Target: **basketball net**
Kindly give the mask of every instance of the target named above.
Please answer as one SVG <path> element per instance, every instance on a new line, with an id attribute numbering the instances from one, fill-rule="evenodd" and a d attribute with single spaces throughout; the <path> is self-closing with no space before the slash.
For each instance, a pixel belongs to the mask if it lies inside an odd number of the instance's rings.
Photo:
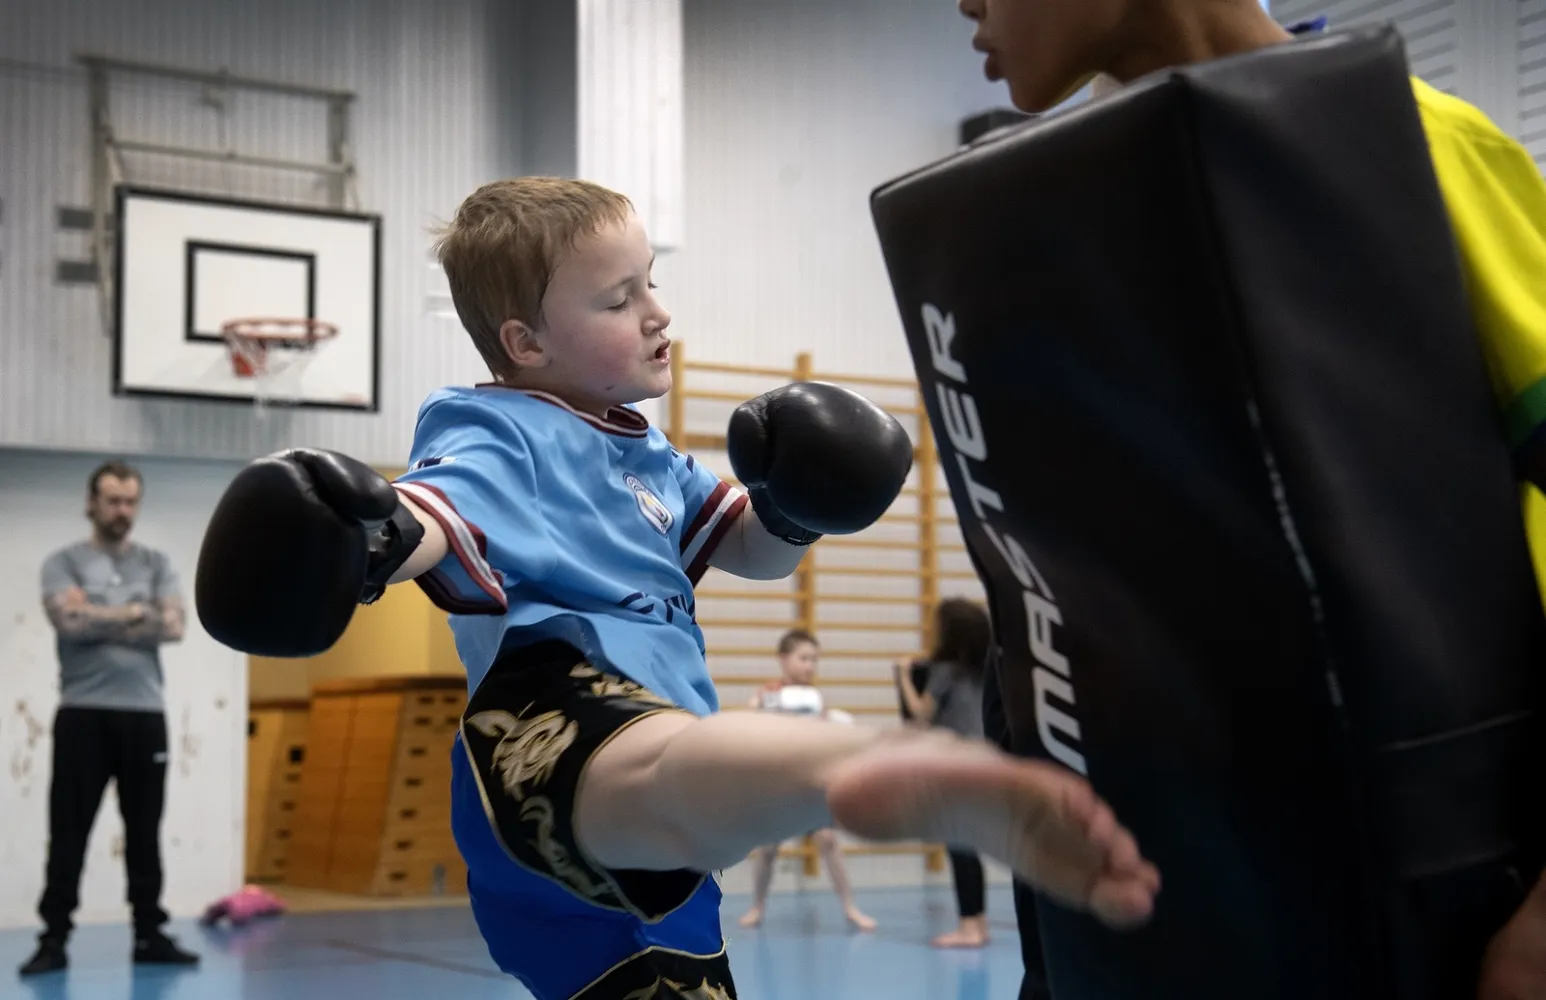
<path id="1" fill-rule="evenodd" d="M 254 405 L 261 417 L 273 405 L 292 405 L 304 399 L 304 373 L 318 345 L 338 334 L 337 326 L 320 320 L 304 318 L 243 318 L 222 323 L 222 333 L 226 341 L 233 375 L 252 384 Z"/>

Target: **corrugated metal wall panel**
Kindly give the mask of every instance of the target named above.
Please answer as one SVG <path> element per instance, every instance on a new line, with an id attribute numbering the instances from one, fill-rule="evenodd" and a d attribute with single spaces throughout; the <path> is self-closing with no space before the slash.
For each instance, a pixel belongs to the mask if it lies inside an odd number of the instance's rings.
<path id="1" fill-rule="evenodd" d="M 1546 168 L 1546 0 L 1521 0 L 1518 4 L 1517 47 L 1518 138 L 1525 144 L 1540 165 Z"/>
<path id="2" fill-rule="evenodd" d="M 1404 36 L 1413 72 L 1431 84 L 1471 102 L 1503 129 L 1526 143 L 1539 162 L 1546 163 L 1546 3 L 1541 0 L 1277 0 L 1271 6 L 1272 15 L 1284 24 L 1323 14 L 1329 17 L 1332 30 L 1382 22 L 1393 22 Z"/>
<path id="3" fill-rule="evenodd" d="M 482 367 L 456 322 L 427 308 L 441 278 L 426 262 L 427 226 L 448 215 L 475 185 L 513 170 L 520 122 L 498 96 L 509 91 L 497 54 L 512 21 L 495 0 L 350 0 L 322 5 L 286 0 L 268 5 L 234 0 L 17 0 L 7 5 L 7 29 L 0 41 L 0 201 L 0 444 L 241 458 L 299 441 L 334 448 L 387 464 L 404 460 L 418 403 L 435 386 L 480 378 Z M 73 59 L 81 51 L 355 90 L 359 95 L 351 120 L 362 207 L 383 215 L 382 410 L 381 414 L 273 413 L 260 421 L 249 408 L 228 404 L 114 399 L 110 394 L 111 350 L 93 287 L 55 283 L 55 260 L 88 258 L 87 234 L 58 228 L 58 206 L 89 206 L 91 193 L 85 75 Z M 237 92 L 223 117 L 200 99 L 200 88 L 150 80 L 120 83 L 114 78 L 114 123 L 124 137 L 217 148 L 223 140 L 240 150 L 314 160 L 325 156 L 325 115 L 310 102 Z M 311 178 L 128 154 L 128 179 L 252 197 L 319 203 L 323 195 Z"/>
<path id="4" fill-rule="evenodd" d="M 1272 15 L 1281 22 L 1288 23 L 1324 14 L 1329 17 L 1332 30 L 1387 21 L 1396 23 L 1406 42 L 1410 61 L 1415 73 L 1437 88 L 1455 93 L 1460 67 L 1461 32 L 1460 21 L 1461 10 L 1457 0 L 1275 0 L 1271 6 Z"/>

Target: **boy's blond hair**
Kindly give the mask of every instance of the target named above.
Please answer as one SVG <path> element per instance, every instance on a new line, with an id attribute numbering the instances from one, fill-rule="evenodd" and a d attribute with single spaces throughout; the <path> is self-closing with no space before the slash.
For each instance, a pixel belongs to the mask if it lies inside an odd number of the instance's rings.
<path id="1" fill-rule="evenodd" d="M 609 223 L 624 224 L 633 207 L 627 197 L 591 182 L 553 177 L 525 177 L 488 183 L 463 200 L 451 222 L 438 231 L 434 250 L 446 274 L 457 314 L 495 377 L 514 374 L 515 367 L 501 343 L 500 329 L 505 320 L 516 319 L 534 328 L 541 326 L 541 303 L 555 268 L 577 239 L 603 229 Z"/>

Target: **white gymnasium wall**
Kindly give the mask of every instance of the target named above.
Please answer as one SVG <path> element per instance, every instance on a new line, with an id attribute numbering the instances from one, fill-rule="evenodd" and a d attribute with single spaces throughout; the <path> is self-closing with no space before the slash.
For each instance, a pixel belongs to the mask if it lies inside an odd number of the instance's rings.
<path id="1" fill-rule="evenodd" d="M 663 255 L 656 267 L 662 298 L 675 315 L 671 331 L 689 360 L 791 369 L 798 352 L 810 352 L 816 372 L 913 378 L 912 366 L 870 217 L 869 194 L 876 186 L 953 151 L 961 119 L 1007 102 L 1007 93 L 981 76 L 981 57 L 968 46 L 973 27 L 950 4 L 932 0 L 775 0 L 685 0 L 687 223 L 686 249 Z M 688 401 L 687 430 L 722 433 L 733 401 Z M 753 396 L 779 381 L 689 373 L 689 387 Z M 899 566 L 916 559 L 909 551 L 862 553 L 833 548 L 832 563 Z M 835 606 L 818 611 L 836 620 L 868 614 L 877 621 L 898 620 L 900 608 Z M 896 650 L 901 636 L 880 634 L 830 637 L 829 644 Z M 773 642 L 778 634 L 765 630 L 717 632 L 710 638 L 738 646 Z M 905 542 L 916 536 L 916 524 L 879 527 L 865 537 Z M 915 406 L 911 394 L 856 386 L 882 402 Z M 707 601 L 702 611 L 744 617 L 748 608 Z M 975 582 L 950 581 L 941 593 L 980 593 Z M 874 579 L 857 581 L 867 593 L 901 593 Z M 710 576 L 704 587 L 748 589 L 746 583 Z M 942 554 L 945 569 L 966 569 L 964 555 Z M 724 455 L 704 454 L 709 466 L 729 476 Z M 726 703 L 742 703 L 750 691 L 726 689 Z M 870 692 L 863 702 L 895 701 L 890 692 Z M 904 517 L 917 509 L 906 497 L 895 508 Z M 948 525 L 942 541 L 956 545 L 960 536 Z M 916 436 L 917 417 L 905 421 Z M 871 677 L 880 664 L 863 664 Z M 665 421 L 664 405 L 653 416 Z"/>
<path id="2" fill-rule="evenodd" d="M 796 353 L 810 351 L 817 372 L 912 378 L 912 367 L 870 218 L 868 198 L 874 187 L 954 150 L 959 120 L 1008 101 L 1003 89 L 982 79 L 980 57 L 969 48 L 972 27 L 943 0 L 685 0 L 687 222 L 685 247 L 657 262 L 657 280 L 688 360 L 792 369 Z M 895 691 L 869 682 L 890 678 L 889 652 L 916 648 L 919 634 L 885 627 L 916 622 L 927 609 L 918 604 L 844 603 L 836 594 L 918 596 L 915 578 L 819 576 L 817 631 L 826 648 L 876 652 L 869 658 L 828 657 L 820 672 L 830 704 L 883 710 L 857 717 L 864 725 L 897 725 Z M 795 610 L 787 599 L 727 600 L 704 596 L 698 600 L 716 676 L 776 676 L 773 645 Z M 821 542 L 815 556 L 819 563 L 902 569 L 916 565 L 917 525 L 902 520 L 864 532 L 860 540 L 898 542 L 896 549 L 847 549 Z M 849 867 L 859 885 L 949 884 L 949 872 L 929 875 L 917 855 L 851 857 Z M 779 381 L 688 372 L 688 387 L 753 396 Z M 695 433 L 722 433 L 733 402 L 687 400 L 686 424 Z M 710 572 L 701 589 L 788 593 L 789 583 L 755 584 Z M 825 874 L 806 881 L 793 860 L 780 870 L 774 889 L 828 892 Z M 755 685 L 737 682 L 719 686 L 726 707 L 743 707 Z M 975 580 L 942 580 L 941 594 L 981 595 Z M 875 621 L 875 631 L 823 630 L 821 621 Z M 724 873 L 727 891 L 749 889 L 749 865 Z M 912 404 L 911 395 L 856 386 L 886 403 Z M 724 476 L 731 472 L 723 453 L 699 452 L 699 457 Z M 765 656 L 725 657 L 713 652 L 726 647 L 767 649 Z M 968 569 L 963 552 L 941 553 L 944 569 Z M 779 622 L 761 627 L 723 627 L 709 623 L 725 619 Z M 906 496 L 893 509 L 904 518 L 918 509 Z M 944 526 L 941 542 L 959 544 L 953 524 Z M 664 423 L 666 406 L 650 415 Z"/>
<path id="3" fill-rule="evenodd" d="M 906 376 L 912 369 L 869 215 L 868 196 L 874 187 L 953 150 L 960 118 L 1008 101 L 1002 87 L 989 85 L 980 74 L 980 57 L 968 48 L 972 29 L 948 0 L 689 0 L 685 3 L 687 246 L 657 264 L 666 303 L 675 313 L 674 335 L 684 339 L 693 358 L 786 366 L 797 351 L 811 350 L 825 369 Z"/>
<path id="4" fill-rule="evenodd" d="M 1394 23 L 1403 34 L 1413 72 L 1434 86 L 1476 104 L 1505 130 L 1529 144 L 1540 162 L 1546 162 L 1546 48 L 1546 5 L 1537 0 L 1280 0 L 1272 4 L 1273 15 L 1284 23 L 1324 14 L 1330 19 L 1329 30 L 1385 22 Z"/>
<path id="5" fill-rule="evenodd" d="M 45 861 L 52 718 L 58 703 L 58 668 L 52 632 L 40 603 L 39 570 L 48 553 L 88 535 L 84 511 L 87 477 L 103 456 L 0 449 L 0 553 L 4 553 L 4 573 L 0 573 L 0 708 L 0 814 L 6 818 L 0 837 L 0 928 L 33 926 Z M 247 660 L 207 637 L 191 614 L 186 639 L 163 649 L 170 750 L 166 809 L 161 840 L 166 874 L 165 904 L 174 914 L 187 917 L 241 884 L 244 857 Z M 204 525 L 236 464 L 154 459 L 139 462 L 147 487 L 136 539 L 169 554 L 191 603 L 192 578 Z M 121 822 L 112 788 L 108 790 L 92 837 L 82 883 L 80 921 L 126 921 Z"/>
<path id="6" fill-rule="evenodd" d="M 1517 94 L 1517 136 L 1530 150 L 1538 163 L 1546 167 L 1546 0 L 1517 0 L 1517 33 L 1515 49 Z"/>
<path id="7" fill-rule="evenodd" d="M 0 444 L 223 458 L 245 457 L 299 441 L 345 450 L 368 460 L 400 464 L 407 452 L 417 405 L 433 387 L 481 377 L 479 358 L 454 319 L 431 309 L 444 279 L 427 258 L 427 227 L 446 218 L 477 184 L 518 169 L 520 138 L 519 65 L 501 57 L 519 33 L 518 7 L 502 0 L 340 0 L 323 4 L 293 0 L 7 0 L 0 40 L 0 345 Z M 57 261 L 88 259 L 88 234 L 59 227 L 58 211 L 92 204 L 86 76 L 74 58 L 81 51 L 356 91 L 351 133 L 363 209 L 383 214 L 382 414 L 308 412 L 256 421 L 250 407 L 234 404 L 111 398 L 110 351 L 94 286 L 56 282 Z M 280 157 L 324 159 L 326 116 L 315 103 L 237 92 L 222 119 L 194 86 L 114 78 L 114 124 L 123 138 L 219 148 L 222 138 L 241 151 Z M 125 155 L 130 182 L 187 186 L 220 193 L 319 203 L 323 195 L 312 176 L 213 166 L 135 153 Z"/>

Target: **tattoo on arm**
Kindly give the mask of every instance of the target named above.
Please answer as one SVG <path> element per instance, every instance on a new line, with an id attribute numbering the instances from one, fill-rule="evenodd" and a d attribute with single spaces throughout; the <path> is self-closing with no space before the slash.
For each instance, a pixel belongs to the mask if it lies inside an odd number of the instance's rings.
<path id="1" fill-rule="evenodd" d="M 158 603 L 158 613 L 155 624 L 159 626 L 158 639 L 164 642 L 179 642 L 184 638 L 186 622 L 186 609 L 183 601 L 178 595 L 161 599 Z"/>
<path id="2" fill-rule="evenodd" d="M 185 630 L 185 606 L 179 597 L 162 598 L 147 606 L 145 617 L 128 627 L 120 640 L 130 645 L 153 648 L 161 644 L 182 641 Z"/>
<path id="3" fill-rule="evenodd" d="M 83 591 L 76 586 L 47 597 L 44 603 L 46 612 L 55 629 L 61 636 L 81 641 L 132 641 L 137 624 L 143 621 L 146 611 L 145 607 L 135 605 L 111 607 L 91 604 Z"/>

